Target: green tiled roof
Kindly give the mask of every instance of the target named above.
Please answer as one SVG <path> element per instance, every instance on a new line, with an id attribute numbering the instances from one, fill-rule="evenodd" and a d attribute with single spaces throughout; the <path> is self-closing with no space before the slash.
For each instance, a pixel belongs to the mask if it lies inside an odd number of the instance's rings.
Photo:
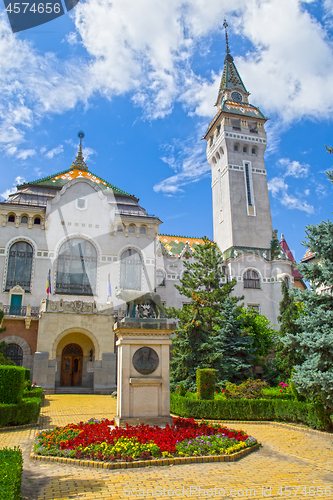
<path id="1" fill-rule="evenodd" d="M 87 170 L 86 171 L 82 171 L 72 167 L 70 168 L 55 174 L 20 185 L 17 187 L 25 185 L 30 184 L 41 186 L 63 187 L 71 178 L 70 172 L 76 171 L 72 178 L 86 178 L 98 183 L 99 187 L 102 189 L 106 189 L 111 188 L 115 193 L 120 194 L 134 198 L 137 200 L 139 199 L 134 196 L 120 189 L 114 185 L 103 179 L 97 175 Z M 79 176 L 76 172 L 80 172 Z"/>

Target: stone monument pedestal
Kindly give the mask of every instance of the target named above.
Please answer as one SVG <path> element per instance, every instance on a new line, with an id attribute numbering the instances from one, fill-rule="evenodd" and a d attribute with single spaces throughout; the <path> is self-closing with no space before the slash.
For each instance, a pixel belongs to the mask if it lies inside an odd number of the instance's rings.
<path id="1" fill-rule="evenodd" d="M 119 322 L 114 325 L 114 330 L 117 337 L 118 355 L 117 414 L 115 421 L 116 425 L 125 428 L 126 424 L 133 425 L 143 424 L 164 426 L 167 424 L 172 425 L 172 418 L 170 412 L 169 347 L 171 343 L 170 335 L 175 328 L 174 324 L 153 320 L 142 322 L 136 317 L 131 322 L 127 317 L 125 322 Z"/>

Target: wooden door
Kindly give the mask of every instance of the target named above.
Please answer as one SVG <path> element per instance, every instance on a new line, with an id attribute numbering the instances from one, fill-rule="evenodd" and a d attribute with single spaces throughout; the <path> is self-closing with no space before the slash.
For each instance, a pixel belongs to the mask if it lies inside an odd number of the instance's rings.
<path id="1" fill-rule="evenodd" d="M 61 379 L 60 386 L 82 386 L 82 374 L 83 356 L 82 349 L 76 344 L 68 344 L 64 349 L 62 354 L 61 375 Z"/>

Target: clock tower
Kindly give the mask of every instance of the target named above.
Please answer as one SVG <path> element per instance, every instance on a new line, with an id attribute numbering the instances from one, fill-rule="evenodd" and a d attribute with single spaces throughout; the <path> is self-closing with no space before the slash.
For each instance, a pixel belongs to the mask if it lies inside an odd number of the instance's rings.
<path id="1" fill-rule="evenodd" d="M 227 279 L 236 278 L 237 284 L 235 294 L 239 296 L 244 295 L 245 306 L 252 306 L 267 316 L 273 323 L 277 322 L 279 303 L 281 299 L 280 285 L 275 287 L 266 285 L 283 279 L 291 274 L 290 263 L 273 233 L 264 156 L 267 143 L 266 133 L 264 127 L 267 119 L 258 108 L 249 103 L 249 94 L 237 69 L 229 49 L 227 25 L 225 20 L 226 52 L 223 72 L 216 102 L 217 112 L 210 124 L 204 137 L 207 141 L 207 157 L 212 174 L 213 223 L 215 240 L 223 254 L 225 262 L 225 272 Z"/>

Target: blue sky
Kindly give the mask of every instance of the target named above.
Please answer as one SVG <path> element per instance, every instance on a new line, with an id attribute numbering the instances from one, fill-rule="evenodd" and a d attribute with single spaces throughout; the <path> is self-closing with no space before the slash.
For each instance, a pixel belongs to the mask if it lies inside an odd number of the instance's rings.
<path id="1" fill-rule="evenodd" d="M 162 220 L 161 233 L 200 237 L 207 234 L 212 239 L 212 223 L 210 171 L 205 155 L 206 144 L 201 138 L 216 110 L 214 106 L 225 55 L 223 19 L 228 19 L 231 52 L 247 89 L 251 92 L 250 101 L 271 119 L 267 122 L 268 146 L 265 157 L 269 185 L 273 227 L 284 234 L 297 259 L 301 259 L 306 250 L 301 245 L 305 226 L 332 217 L 332 187 L 325 177 L 325 170 L 332 168 L 333 156 L 326 153 L 325 144 L 333 146 L 332 120 L 333 102 L 333 0 L 311 1 L 283 0 L 192 0 L 188 3 L 182 0 L 83 0 L 70 13 L 44 25 L 13 35 L 2 4 L 0 15 L 0 118 L 1 193 L 4 198 L 18 182 L 34 180 L 69 168 L 77 149 L 79 129 L 85 131 L 84 152 L 89 170 L 139 198 L 142 206 Z"/>

